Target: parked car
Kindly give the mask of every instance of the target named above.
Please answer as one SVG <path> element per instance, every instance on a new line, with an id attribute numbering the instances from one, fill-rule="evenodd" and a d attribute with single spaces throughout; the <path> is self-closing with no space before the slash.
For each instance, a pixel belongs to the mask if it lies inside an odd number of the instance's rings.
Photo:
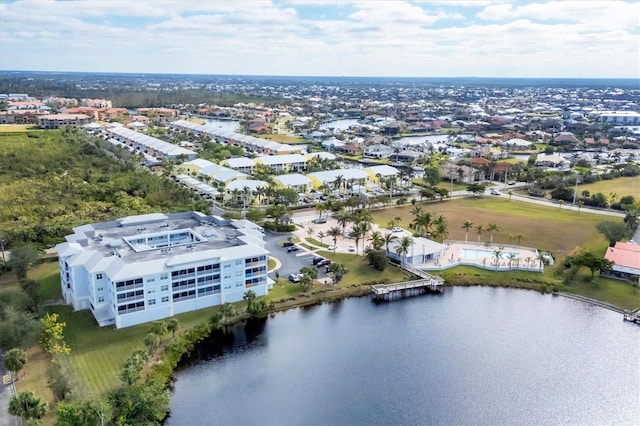
<path id="1" fill-rule="evenodd" d="M 297 274 L 290 274 L 288 278 L 290 282 L 295 283 L 299 283 L 301 279 L 303 274 L 299 274 L 299 273 Z"/>
<path id="2" fill-rule="evenodd" d="M 300 247 L 299 247 L 295 245 L 288 247 L 287 251 L 290 252 L 294 252 L 300 250 Z"/>
<path id="3" fill-rule="evenodd" d="M 320 218 L 315 218 L 313 221 L 313 223 L 320 224 L 326 223 L 327 222 L 327 218 L 325 217 L 318 217 Z"/>
<path id="4" fill-rule="evenodd" d="M 516 181 L 509 181 L 508 184 L 509 185 L 511 186 L 516 185 Z"/>
<path id="5" fill-rule="evenodd" d="M 291 247 L 295 245 L 295 243 L 290 241 L 285 241 L 283 244 L 283 248 L 286 248 Z"/>
<path id="6" fill-rule="evenodd" d="M 318 268 L 330 265 L 331 264 L 331 260 L 329 259 L 325 259 L 322 261 L 317 263 L 316 265 Z"/>
<path id="7" fill-rule="evenodd" d="M 392 232 L 403 232 L 403 229 L 399 227 L 393 227 L 392 230 Z"/>
<path id="8" fill-rule="evenodd" d="M 500 192 L 494 189 L 491 189 L 490 194 L 496 196 L 500 196 L 501 194 Z"/>
<path id="9" fill-rule="evenodd" d="M 332 244 L 333 245 L 329 245 L 327 249 L 331 251 L 335 251 L 337 248 L 337 246 Z"/>
<path id="10" fill-rule="evenodd" d="M 349 253 L 350 252 L 354 252 L 356 251 L 356 247 L 355 244 L 350 244 L 348 248 Z"/>
<path id="11" fill-rule="evenodd" d="M 323 257 L 314 257 L 312 260 L 312 264 L 314 265 L 318 265 L 316 264 L 322 261 L 325 260 Z"/>

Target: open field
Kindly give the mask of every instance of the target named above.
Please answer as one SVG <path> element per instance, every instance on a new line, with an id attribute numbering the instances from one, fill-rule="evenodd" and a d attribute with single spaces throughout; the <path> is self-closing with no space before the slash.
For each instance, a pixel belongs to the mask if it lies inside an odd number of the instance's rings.
<path id="1" fill-rule="evenodd" d="M 608 198 L 609 204 L 611 200 L 610 194 L 614 193 L 617 194 L 617 200 L 626 195 L 630 195 L 635 197 L 636 201 L 640 201 L 640 176 L 633 177 L 625 177 L 609 180 L 603 180 L 592 183 L 582 185 L 578 185 L 578 196 L 585 190 L 588 190 L 592 194 L 600 192 Z"/>
<path id="2" fill-rule="evenodd" d="M 1 124 L 0 127 L 0 133 L 26 132 L 27 131 L 34 130 L 38 130 L 38 127 L 34 125 L 28 124 Z"/>
<path id="3" fill-rule="evenodd" d="M 449 225 L 449 239 L 465 240 L 465 231 L 461 227 L 466 220 L 473 222 L 474 226 L 481 225 L 485 228 L 491 223 L 495 223 L 500 230 L 494 236 L 494 242 L 509 244 L 515 242 L 508 239 L 508 235 L 521 233 L 524 237 L 521 241 L 521 245 L 549 251 L 559 260 L 577 246 L 589 248 L 599 254 L 604 253 L 608 241 L 594 228 L 600 221 L 612 219 L 597 215 L 513 201 L 509 202 L 507 197 L 485 197 L 472 197 L 448 201 L 424 204 L 423 210 L 445 215 Z M 408 207 L 399 207 L 373 211 L 373 217 L 375 222 L 385 227 L 389 220 L 397 216 L 402 219 L 398 226 L 408 229 L 413 217 Z M 478 235 L 476 229 L 470 229 L 468 237 L 469 241 L 478 241 Z M 484 230 L 480 236 L 480 241 L 490 241 L 490 234 Z"/>
<path id="4" fill-rule="evenodd" d="M 264 139 L 270 140 L 281 143 L 290 144 L 297 144 L 306 143 L 305 139 L 298 136 L 293 136 L 285 134 L 266 134 L 264 135 L 256 135 L 256 137 Z"/>

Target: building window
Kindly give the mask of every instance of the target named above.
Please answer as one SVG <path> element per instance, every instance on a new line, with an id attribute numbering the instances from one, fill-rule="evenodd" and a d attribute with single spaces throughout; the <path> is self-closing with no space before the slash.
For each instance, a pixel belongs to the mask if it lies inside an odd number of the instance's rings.
<path id="1" fill-rule="evenodd" d="M 168 296 L 164 296 L 161 298 L 161 302 L 164 303 L 168 302 L 169 301 L 169 297 Z"/>
<path id="2" fill-rule="evenodd" d="M 104 291 L 104 287 L 97 287 L 97 291 L 100 292 Z"/>
<path id="3" fill-rule="evenodd" d="M 104 298 L 103 296 L 99 296 L 98 299 L 98 303 L 102 303 L 104 302 Z"/>
<path id="4" fill-rule="evenodd" d="M 160 290 L 163 291 L 168 291 L 169 287 L 168 285 L 162 285 Z"/>
<path id="5" fill-rule="evenodd" d="M 236 260 L 236 265 L 242 265 L 242 260 Z"/>
<path id="6" fill-rule="evenodd" d="M 156 292 L 156 289 L 154 288 L 150 289 L 146 292 L 149 294 L 152 294 Z"/>
<path id="7" fill-rule="evenodd" d="M 148 283 L 152 283 L 155 282 L 155 278 L 148 278 L 147 281 Z"/>
<path id="8" fill-rule="evenodd" d="M 103 279 L 103 275 L 102 273 L 98 273 L 96 276 L 97 281 L 98 280 L 102 280 Z"/>
<path id="9" fill-rule="evenodd" d="M 156 303 L 156 299 L 151 299 L 148 301 L 148 305 L 155 305 Z"/>
<path id="10" fill-rule="evenodd" d="M 168 274 L 164 274 L 160 276 L 160 279 L 163 280 L 167 280 L 168 278 Z"/>

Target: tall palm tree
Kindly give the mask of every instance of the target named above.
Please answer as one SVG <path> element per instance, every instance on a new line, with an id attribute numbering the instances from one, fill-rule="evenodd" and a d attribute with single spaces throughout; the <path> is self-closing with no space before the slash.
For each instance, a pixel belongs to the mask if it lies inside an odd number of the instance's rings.
<path id="1" fill-rule="evenodd" d="M 342 192 L 342 188 L 344 181 L 344 176 L 342 175 L 337 175 L 333 181 L 334 189 L 336 189 L 340 191 L 341 194 Z"/>
<path id="2" fill-rule="evenodd" d="M 468 240 L 468 233 L 469 229 L 473 227 L 473 223 L 471 221 L 467 220 L 463 223 L 462 228 L 465 229 L 465 242 L 469 241 Z"/>
<path id="3" fill-rule="evenodd" d="M 327 211 L 326 204 L 322 202 L 315 204 L 315 212 L 318 213 L 318 219 L 321 219 L 324 212 Z"/>
<path id="4" fill-rule="evenodd" d="M 495 264 L 497 270 L 499 262 L 499 261 L 503 253 L 501 250 L 498 249 L 493 251 L 493 257 L 495 260 Z"/>
<path id="5" fill-rule="evenodd" d="M 329 237 L 330 235 L 333 239 L 333 245 L 335 246 L 337 243 L 337 237 L 341 235 L 342 233 L 341 229 L 339 227 L 335 226 L 333 227 L 332 227 L 327 231 Z"/>
<path id="6" fill-rule="evenodd" d="M 499 232 L 499 228 L 498 228 L 497 224 L 495 224 L 489 223 L 487 229 L 488 232 L 490 232 L 490 241 L 491 245 L 493 242 L 493 238 L 494 232 Z"/>
<path id="7" fill-rule="evenodd" d="M 343 209 L 342 209 L 336 213 L 335 217 L 338 224 L 339 225 L 340 225 L 342 229 L 342 233 L 344 233 L 347 225 L 352 220 L 352 216 L 350 213 Z"/>
<path id="8" fill-rule="evenodd" d="M 376 250 L 380 250 L 380 249 L 384 244 L 384 238 L 381 233 L 381 232 L 377 231 L 373 231 L 370 236 L 369 240 L 372 244 L 373 249 Z"/>
<path id="9" fill-rule="evenodd" d="M 435 229 L 432 233 L 434 240 L 440 241 L 444 241 L 448 236 L 448 225 L 445 220 L 445 222 L 440 222 L 436 223 L 436 225 Z"/>
<path id="10" fill-rule="evenodd" d="M 358 223 L 357 223 L 353 225 L 352 229 L 351 234 L 355 240 L 356 250 L 356 254 L 358 254 L 358 245 L 360 240 L 363 236 L 361 230 Z"/>
<path id="11" fill-rule="evenodd" d="M 326 238 L 326 234 L 322 231 L 319 231 L 317 234 L 318 237 L 321 244 L 322 244 L 322 241 L 325 236 Z"/>
<path id="12" fill-rule="evenodd" d="M 509 253 L 508 257 L 509 263 L 510 270 L 514 262 L 517 262 L 518 258 L 518 256 L 514 253 Z"/>
<path id="13" fill-rule="evenodd" d="M 484 229 L 482 225 L 477 225 L 475 228 L 477 232 L 478 236 L 478 240 L 476 241 L 480 242 L 480 238 L 482 233 Z"/>
<path id="14" fill-rule="evenodd" d="M 383 236 L 384 242 L 385 247 L 386 245 L 386 253 L 388 257 L 389 255 L 389 246 L 391 242 L 397 239 L 397 236 L 396 236 L 391 233 L 387 233 Z"/>
<path id="15" fill-rule="evenodd" d="M 362 239 L 363 245 L 363 253 L 364 251 L 364 246 L 366 241 L 367 235 L 371 228 L 371 222 L 369 222 L 365 220 L 359 222 L 355 225 L 354 229 L 357 229 L 357 231 L 360 235 Z M 356 248 L 357 246 L 357 241 L 356 243 Z"/>
<path id="16" fill-rule="evenodd" d="M 407 236 L 403 236 L 399 241 L 399 245 L 396 249 L 397 254 L 402 256 L 402 264 L 406 263 L 406 256 L 408 253 L 410 249 L 413 244 L 413 239 Z"/>

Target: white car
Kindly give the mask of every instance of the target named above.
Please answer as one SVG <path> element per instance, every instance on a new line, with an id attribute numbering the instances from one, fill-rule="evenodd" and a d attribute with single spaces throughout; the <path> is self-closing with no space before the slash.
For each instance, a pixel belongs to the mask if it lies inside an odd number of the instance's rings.
<path id="1" fill-rule="evenodd" d="M 501 194 L 500 192 L 494 189 L 493 189 L 490 191 L 491 195 L 498 196 L 502 195 Z"/>
<path id="2" fill-rule="evenodd" d="M 328 247 L 328 250 L 333 251 L 335 251 L 337 248 L 337 246 L 332 244 L 333 245 L 329 245 Z"/>
<path id="3" fill-rule="evenodd" d="M 350 252 L 354 252 L 356 251 L 356 247 L 355 244 L 350 244 L 348 248 L 349 253 Z"/>
<path id="4" fill-rule="evenodd" d="M 392 232 L 403 232 L 403 229 L 399 227 L 393 227 L 392 230 Z"/>

